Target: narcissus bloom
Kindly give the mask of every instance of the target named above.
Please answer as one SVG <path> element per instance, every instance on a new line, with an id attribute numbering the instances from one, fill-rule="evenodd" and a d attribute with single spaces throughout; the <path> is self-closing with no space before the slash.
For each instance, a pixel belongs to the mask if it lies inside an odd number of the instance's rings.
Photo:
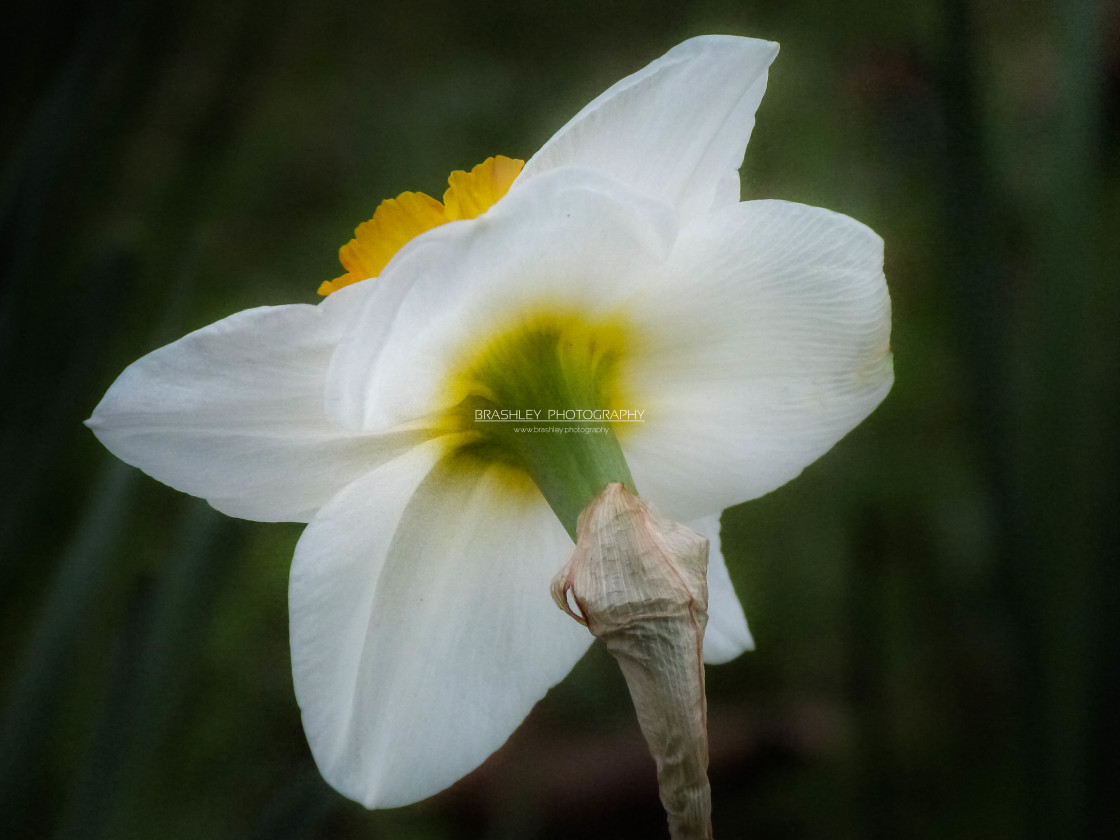
<path id="1" fill-rule="evenodd" d="M 263 307 L 238 313 L 139 359 L 114 382 L 88 424 L 119 458 L 231 515 L 258 520 L 308 522 L 295 553 L 290 586 L 291 643 L 296 693 L 312 752 L 328 782 L 369 807 L 399 806 L 437 792 L 483 761 L 583 654 L 592 637 L 551 604 L 550 581 L 571 554 L 575 515 L 570 487 L 624 479 L 663 513 L 697 527 L 712 538 L 705 659 L 725 662 L 752 645 L 719 550 L 718 517 L 723 508 L 763 495 L 793 478 L 869 414 L 891 388 L 890 311 L 879 236 L 857 222 L 829 211 L 780 201 L 740 201 L 738 172 L 777 45 L 733 36 L 687 41 L 592 101 L 523 165 L 501 157 L 454 176 L 443 201 L 410 192 L 384 204 L 340 252 L 347 274 L 320 287 L 321 303 Z M 548 425 L 548 411 L 596 411 L 636 422 Z"/>

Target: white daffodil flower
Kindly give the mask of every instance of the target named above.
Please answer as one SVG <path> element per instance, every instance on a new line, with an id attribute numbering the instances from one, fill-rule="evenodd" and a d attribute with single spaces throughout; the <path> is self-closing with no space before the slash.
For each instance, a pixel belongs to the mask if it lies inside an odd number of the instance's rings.
<path id="1" fill-rule="evenodd" d="M 340 253 L 348 274 L 322 286 L 322 303 L 264 307 L 237 313 L 140 358 L 116 380 L 88 422 L 103 444 L 125 461 L 231 515 L 262 521 L 307 521 L 295 553 L 290 586 L 291 645 L 296 693 L 311 749 L 327 782 L 370 808 L 403 805 L 436 793 L 484 761 L 585 652 L 592 637 L 551 603 L 550 581 L 572 552 L 571 483 L 625 480 L 666 515 L 692 524 L 712 539 L 705 660 L 725 662 L 753 645 L 719 549 L 718 516 L 724 508 L 763 495 L 793 478 L 867 416 L 891 388 L 890 311 L 879 236 L 856 221 L 829 211 L 780 201 L 739 201 L 738 173 L 777 44 L 715 35 L 687 41 L 588 104 L 523 166 L 501 157 L 454 176 L 443 202 L 412 192 L 385 203 Z M 616 412 L 609 423 L 548 426 L 547 410 Z M 528 410 L 546 411 L 533 426 L 522 423 Z"/>

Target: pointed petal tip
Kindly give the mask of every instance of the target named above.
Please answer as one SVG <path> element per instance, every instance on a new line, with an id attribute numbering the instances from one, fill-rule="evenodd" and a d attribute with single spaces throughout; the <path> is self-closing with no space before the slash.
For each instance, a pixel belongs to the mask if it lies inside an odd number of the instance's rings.
<path id="1" fill-rule="evenodd" d="M 100 437 L 100 433 L 112 426 L 112 412 L 111 403 L 115 397 L 113 384 L 102 396 L 87 418 L 81 423 Z"/>
<path id="2" fill-rule="evenodd" d="M 770 63 L 775 59 L 780 50 L 780 43 L 774 41 L 746 36 L 723 34 L 711 34 L 697 36 L 687 39 L 676 46 L 669 53 L 697 49 L 767 50 L 770 54 Z"/>
<path id="3" fill-rule="evenodd" d="M 704 662 L 708 665 L 723 665 L 735 660 L 744 653 L 754 651 L 756 647 L 752 636 L 748 630 L 741 636 L 733 636 L 725 632 L 727 628 L 722 628 L 718 638 L 714 638 L 710 635 L 705 637 Z"/>
<path id="4" fill-rule="evenodd" d="M 686 40 L 636 72 L 620 80 L 589 103 L 566 124 L 528 161 L 518 181 L 525 182 L 548 170 L 573 165 L 594 168 L 674 205 L 684 219 L 705 215 L 715 207 L 739 201 L 737 176 L 754 123 L 755 113 L 765 92 L 768 69 L 779 51 L 776 42 L 733 35 L 703 35 Z"/>
<path id="5" fill-rule="evenodd" d="M 115 455 L 121 457 L 107 441 L 107 437 L 114 427 L 111 409 L 106 406 L 113 394 L 112 386 L 101 399 L 88 418 L 82 421 L 82 425 L 89 429 L 95 436 L 99 442 Z"/>

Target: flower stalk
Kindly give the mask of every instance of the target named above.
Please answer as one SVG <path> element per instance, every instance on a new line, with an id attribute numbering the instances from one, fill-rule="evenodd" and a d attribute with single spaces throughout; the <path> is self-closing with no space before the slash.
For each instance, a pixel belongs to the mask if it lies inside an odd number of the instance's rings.
<path id="1" fill-rule="evenodd" d="M 708 754 L 705 687 L 702 653 L 707 614 L 707 586 L 708 540 L 685 526 L 664 518 L 619 483 L 610 484 L 579 517 L 577 546 L 570 560 L 553 581 L 552 594 L 558 605 L 604 643 L 621 668 L 634 702 L 640 727 L 656 763 L 661 801 L 666 811 L 672 840 L 711 840 L 711 794 L 707 776 Z"/>

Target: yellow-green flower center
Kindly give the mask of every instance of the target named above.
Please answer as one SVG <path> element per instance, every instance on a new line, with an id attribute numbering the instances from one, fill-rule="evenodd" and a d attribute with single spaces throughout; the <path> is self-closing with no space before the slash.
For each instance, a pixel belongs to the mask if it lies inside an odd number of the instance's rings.
<path id="1" fill-rule="evenodd" d="M 574 539 L 577 516 L 610 482 L 620 482 L 636 492 L 615 432 L 619 417 L 631 416 L 637 409 L 628 405 L 624 380 L 626 353 L 633 340 L 625 324 L 617 320 L 593 320 L 576 313 L 542 309 L 525 313 L 475 342 L 462 353 L 463 364 L 447 379 L 448 402 L 455 405 L 448 417 L 454 427 L 472 433 L 461 454 L 509 465 L 530 475 Z"/>

